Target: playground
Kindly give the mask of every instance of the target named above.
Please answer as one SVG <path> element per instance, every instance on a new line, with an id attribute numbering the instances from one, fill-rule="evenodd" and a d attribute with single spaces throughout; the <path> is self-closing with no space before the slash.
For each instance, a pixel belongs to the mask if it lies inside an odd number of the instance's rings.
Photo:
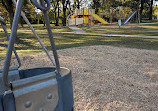
<path id="1" fill-rule="evenodd" d="M 131 35 L 140 35 L 153 36 L 157 36 L 158 27 L 157 23 L 143 23 L 139 24 L 135 23 L 130 23 L 132 24 L 129 24 L 125 25 L 120 27 L 122 28 L 118 28 L 118 25 L 115 24 L 106 26 L 85 26 L 79 27 L 83 30 L 89 33 L 95 33 L 110 34 L 116 34 Z"/>
<path id="2" fill-rule="evenodd" d="M 106 25 L 109 23 L 102 18 L 96 14 L 95 15 L 95 10 L 93 9 L 76 9 L 75 11 L 70 14 L 67 18 L 67 25 L 69 26 L 74 25 L 78 26 L 77 25 L 87 24 L 85 25 L 93 25 L 99 22 L 104 25 Z"/>
<path id="3" fill-rule="evenodd" d="M 22 0 L 14 1 L 12 2 L 16 4 L 16 8 L 13 21 L 13 24 L 7 24 L 8 21 L 0 17 L 0 23 L 2 27 L 0 27 L 0 111 L 61 111 L 157 111 L 158 107 L 158 46 L 158 20 L 145 21 L 147 20 L 142 18 L 142 13 L 145 17 L 148 15 L 141 12 L 143 3 L 137 5 L 139 6 L 135 9 L 125 6 L 119 6 L 113 7 L 112 4 L 119 3 L 134 3 L 131 1 L 125 1 L 109 2 L 105 4 L 98 1 L 97 6 L 95 6 L 97 1 L 87 2 L 88 3 L 93 3 L 89 9 L 83 8 L 74 8 L 77 1 L 74 1 L 74 5 L 72 9 L 70 1 L 62 2 L 57 1 L 42 0 L 38 1 L 34 0 L 30 3 L 42 11 L 37 13 L 39 17 L 42 12 L 43 21 L 41 18 L 32 17 L 28 19 L 27 11 L 22 12 L 24 4 Z M 59 26 L 60 6 L 63 5 L 63 19 L 62 17 L 63 26 Z M 52 5 L 54 9 L 56 24 L 51 24 L 53 20 L 51 21 Z M 27 23 L 19 26 L 20 16 Z M 106 6 L 111 5 L 107 11 L 103 6 Z M 67 8 L 71 8 L 67 14 Z M 151 2 L 151 10 L 153 4 Z"/>
<path id="4" fill-rule="evenodd" d="M 150 39 L 151 38 L 143 38 L 139 37 L 138 38 L 139 34 L 135 37 L 130 36 L 136 33 L 140 33 L 144 36 L 157 37 L 153 35 L 158 35 L 158 30 L 157 32 L 158 26 L 157 28 L 158 24 L 157 22 L 153 23 L 149 23 L 145 25 L 131 24 L 128 26 L 123 26 L 129 28 L 123 28 L 119 29 L 118 26 L 110 26 L 94 27 L 94 26 L 89 28 L 87 27 L 82 27 L 83 30 L 88 32 L 90 34 L 77 34 L 69 28 L 67 27 L 56 27 L 52 25 L 51 26 L 55 37 L 57 49 L 61 49 L 68 48 L 84 46 L 97 45 L 107 45 L 119 47 L 124 47 L 140 49 L 157 50 L 158 50 L 158 39 L 154 38 Z M 19 36 L 18 40 L 16 42 L 16 46 L 18 50 L 19 55 L 23 56 L 26 55 L 31 55 L 42 52 L 43 51 L 40 45 L 33 35 L 28 26 L 26 24 L 23 29 L 21 26 L 18 31 Z M 0 28 L 0 34 L 2 37 L 0 38 L 0 42 L 1 46 L 0 49 L 1 53 L 0 60 L 4 59 L 5 53 L 6 53 L 7 43 L 8 43 L 2 28 Z M 42 41 L 44 41 L 45 46 L 49 48 L 50 50 L 49 42 L 48 44 L 49 39 L 45 37 L 46 33 L 46 31 L 43 25 L 33 25 L 37 32 L 41 37 Z M 135 26 L 144 28 L 145 26 L 146 28 L 143 34 L 141 29 L 137 30 L 133 30 L 136 32 L 134 33 L 130 31 L 132 30 L 126 30 L 130 28 L 137 27 Z M 95 35 L 92 33 L 99 33 L 99 29 L 101 34 L 102 35 Z M 128 32 L 128 37 L 122 36 L 127 34 Z M 116 34 L 122 34 L 121 36 L 115 35 Z M 122 31 L 120 32 L 117 33 L 116 30 Z M 105 31 L 107 35 L 101 33 L 105 33 Z M 108 34 L 113 34 L 111 35 L 108 36 Z M 10 30 L 8 30 L 9 32 L 10 34 Z M 98 32 L 96 31 L 94 30 L 98 30 Z M 114 34 L 115 36 L 111 36 Z M 9 27 L 6 28 L 9 29 Z M 25 36 L 25 38 L 22 37 Z"/>
<path id="5" fill-rule="evenodd" d="M 112 37 L 108 36 L 76 34 L 70 29 L 66 27 L 54 27 L 52 30 L 55 36 L 56 43 L 59 54 L 59 58 L 62 66 L 66 66 L 72 70 L 74 97 L 75 104 L 74 105 L 74 111 L 103 111 L 110 110 L 108 111 L 125 110 L 151 110 L 156 111 L 157 107 L 158 98 L 157 85 L 158 73 L 157 69 L 158 65 L 157 61 L 158 55 L 158 43 L 157 39 L 143 38 L 135 37 L 137 38 L 129 37 Z M 22 69 L 46 66 L 51 66 L 51 63 L 42 50 L 37 40 L 33 39 L 33 36 L 30 30 L 27 30 L 27 26 L 24 28 L 26 29 L 20 28 L 19 33 L 19 37 L 18 44 L 15 46 L 19 48 L 18 54 L 21 55 L 21 60 L 23 63 Z M 146 28 L 145 31 L 155 31 L 156 36 L 157 23 L 149 23 L 140 25 L 130 24 L 123 28 L 119 29 L 130 34 L 130 32 L 127 32 L 126 28 L 133 28 L 133 27 Z M 48 38 L 45 37 L 46 31 L 43 27 L 39 25 L 34 25 L 35 29 L 41 29 L 36 32 L 40 35 L 46 46 L 49 50 Z M 2 49 L 6 49 L 5 44 L 7 44 L 4 33 L 0 32 L 2 37 L 0 42 L 2 46 L 1 49 L 1 59 L 0 66 L 2 67 L 4 62 L 3 57 L 6 51 L 2 52 Z M 106 33 L 112 33 L 111 28 L 118 28 L 118 26 L 104 26 L 100 27 L 93 27 L 87 29 L 93 32 L 97 29 L 106 29 L 110 28 L 111 31 Z M 13 65 L 17 64 L 14 56 L 11 64 Z M 149 35 L 149 33 L 141 33 L 145 36 Z M 24 34 L 27 38 L 23 39 Z M 82 30 L 88 31 L 84 29 L 87 28 L 87 26 Z M 90 29 L 92 28 L 97 28 L 95 29 Z M 22 31 L 25 30 L 25 33 Z"/>
<path id="6" fill-rule="evenodd" d="M 104 45 L 99 45 L 95 46 L 90 46 L 73 48 L 63 49 L 58 51 L 60 61 L 62 66 L 66 66 L 72 70 L 73 74 L 72 73 L 73 79 L 74 100 L 75 102 L 74 107 L 75 111 L 104 111 L 108 110 L 109 111 L 124 110 L 126 111 L 131 110 L 138 111 L 151 110 L 156 111 L 158 107 L 157 105 L 158 101 L 157 83 L 158 75 L 157 76 L 158 70 L 157 71 L 158 63 L 158 54 L 157 50 L 136 49 L 130 48 L 117 47 Z M 44 53 L 40 53 L 35 55 L 31 55 L 20 57 L 23 63 L 23 67 L 20 68 L 22 69 L 38 67 L 46 66 L 51 66 L 51 63 Z M 16 64 L 16 59 L 13 59 L 12 65 Z M 2 66 L 4 61 L 0 61 L 0 66 Z"/>

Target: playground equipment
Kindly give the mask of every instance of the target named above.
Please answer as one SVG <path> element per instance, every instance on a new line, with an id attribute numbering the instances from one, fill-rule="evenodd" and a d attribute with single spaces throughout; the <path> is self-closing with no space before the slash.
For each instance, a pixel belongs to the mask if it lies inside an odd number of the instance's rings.
<path id="1" fill-rule="evenodd" d="M 135 15 L 137 11 L 134 11 L 122 24 L 120 25 L 126 25 L 124 24 L 128 23 L 129 20 Z"/>
<path id="2" fill-rule="evenodd" d="M 92 16 L 93 17 L 100 22 L 105 25 L 109 24 L 108 23 L 97 15 L 98 14 L 91 14 Z"/>
<path id="3" fill-rule="evenodd" d="M 9 69 L 10 71 L 8 75 L 10 77 L 8 77 L 10 81 L 13 81 L 19 79 L 18 71 L 17 71 L 19 67 L 20 69 L 21 63 L 20 59 L 16 51 L 15 47 L 13 47 L 13 50 L 18 63 L 18 66 L 12 67 Z M 5 90 L 9 89 L 8 88 L 4 86 L 2 79 L 2 74 L 3 70 L 1 68 L 0 71 L 0 85 L 1 83 L 0 88 L 0 94 L 2 94 L 6 91 Z M 9 35 L 7 31 L 5 26 L 6 24 L 4 20 L 0 17 L 0 22 L 3 29 L 6 35 L 8 40 L 9 40 Z"/>
<path id="4" fill-rule="evenodd" d="M 106 25 L 109 23 L 107 22 L 96 14 L 95 15 L 95 10 L 93 9 L 77 9 L 71 13 L 70 14 L 67 19 L 67 25 L 70 25 L 68 26 L 73 25 L 77 25 L 86 24 L 90 25 L 94 24 L 94 21 L 98 21 L 105 25 Z"/>
<path id="5" fill-rule="evenodd" d="M 47 13 L 47 9 L 48 11 L 50 7 L 50 1 L 48 0 L 40 0 L 40 4 L 35 0 L 32 1 L 37 8 L 42 10 L 48 33 L 54 57 L 56 67 L 49 67 L 37 68 L 31 69 L 19 70 L 20 64 L 18 68 L 14 68 L 10 67 L 10 63 L 12 54 L 12 50 L 14 50 L 14 45 L 15 37 L 17 34 L 18 20 L 19 22 L 20 13 L 25 19 L 24 20 L 29 24 L 28 20 L 23 12 L 21 13 L 22 10 L 23 0 L 19 0 L 17 1 L 16 10 L 14 15 L 14 19 L 10 36 L 9 41 L 4 67 L 4 68 L 0 70 L 0 73 L 2 76 L 3 83 L 0 83 L 0 88 L 3 87 L 6 89 L 1 91 L 0 97 L 1 101 L 0 102 L 0 111 L 71 111 L 73 108 L 73 96 L 72 81 L 71 72 L 69 69 L 65 68 L 61 68 L 59 62 L 57 54 L 55 47 L 53 36 L 50 25 L 49 18 Z M 41 43 L 40 39 L 36 33 L 33 28 L 30 23 L 30 25 L 29 25 L 35 35 L 39 39 L 40 43 Z M 2 27 L 6 24 L 5 23 L 1 17 L 0 20 Z M 18 78 L 13 79 L 16 75 Z M 48 54 L 47 50 L 43 49 L 45 50 Z M 18 55 L 17 57 L 16 55 L 17 59 L 18 61 Z M 9 75 L 14 75 L 13 77 Z M 51 62 L 53 61 L 50 58 Z M 15 49 L 14 54 L 16 51 Z M 49 56 L 49 54 L 46 55 Z"/>

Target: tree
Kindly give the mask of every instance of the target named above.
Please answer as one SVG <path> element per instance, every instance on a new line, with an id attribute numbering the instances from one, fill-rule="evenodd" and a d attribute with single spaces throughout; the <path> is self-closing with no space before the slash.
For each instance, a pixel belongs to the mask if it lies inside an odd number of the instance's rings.
<path id="1" fill-rule="evenodd" d="M 150 7 L 149 16 L 149 20 L 152 20 L 153 10 L 153 0 L 151 0 L 150 3 Z"/>
<path id="2" fill-rule="evenodd" d="M 98 13 L 99 11 L 100 5 L 101 7 L 100 0 L 93 0 L 93 3 L 92 8 L 95 9 L 95 13 Z"/>
<path id="3" fill-rule="evenodd" d="M 0 3 L 2 3 L 3 7 L 6 9 L 9 14 L 10 22 L 10 23 L 12 27 L 13 17 L 14 17 L 13 4 L 12 0 L 0 0 Z"/>
<path id="4" fill-rule="evenodd" d="M 80 9 L 80 8 L 82 4 L 82 1 L 84 0 L 74 0 L 75 7 L 78 9 Z"/>
<path id="5" fill-rule="evenodd" d="M 148 9 L 147 6 L 150 4 L 148 3 L 152 0 L 129 0 L 127 1 L 122 5 L 127 6 L 134 10 L 138 10 L 140 15 L 140 21 L 142 21 L 143 15 L 144 10 L 146 13 Z M 144 8 L 145 7 L 147 8 Z"/>
<path id="6" fill-rule="evenodd" d="M 145 1 L 143 0 L 141 0 L 141 4 L 140 11 L 140 21 L 142 21 L 142 14 L 144 7 L 144 5 Z"/>
<path id="7" fill-rule="evenodd" d="M 114 16 L 119 19 L 119 18 L 123 18 L 124 17 L 119 15 L 121 14 L 118 14 L 122 11 L 120 10 L 119 12 L 119 9 L 122 9 L 124 7 L 121 8 L 122 4 L 122 1 L 114 0 L 102 0 L 100 1 L 100 5 L 99 10 L 100 8 L 99 12 L 104 13 L 104 17 L 107 18 L 109 18 L 109 22 L 112 23 Z M 125 12 L 124 15 L 126 15 Z"/>
<path id="8" fill-rule="evenodd" d="M 39 22 L 44 19 L 42 19 L 42 14 L 40 10 L 35 7 L 36 6 L 31 3 L 26 3 L 23 7 L 23 11 L 24 11 L 27 17 L 31 23 L 41 23 Z"/>
<path id="9" fill-rule="evenodd" d="M 60 9 L 59 4 L 59 0 L 57 1 L 58 13 L 58 17 L 56 19 L 56 26 L 59 26 L 59 17 Z"/>
<path id="10" fill-rule="evenodd" d="M 52 8 L 52 13 L 54 13 L 55 19 L 56 21 L 55 25 L 58 26 L 59 26 L 59 19 L 60 5 L 60 0 L 53 0 L 52 2 L 53 10 Z"/>
<path id="11" fill-rule="evenodd" d="M 4 20 L 6 22 L 10 21 L 9 20 L 9 15 L 7 11 L 2 5 L 0 2 L 0 15 Z"/>
<path id="12" fill-rule="evenodd" d="M 63 26 L 66 26 L 66 13 L 67 7 L 70 1 L 71 0 L 62 0 L 63 12 L 63 18 L 62 22 Z"/>

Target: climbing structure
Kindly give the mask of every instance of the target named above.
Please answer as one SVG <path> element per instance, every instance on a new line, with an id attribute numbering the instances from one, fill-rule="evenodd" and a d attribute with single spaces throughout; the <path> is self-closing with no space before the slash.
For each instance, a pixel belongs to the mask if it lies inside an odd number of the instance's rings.
<path id="1" fill-rule="evenodd" d="M 109 23 L 107 22 L 96 14 L 95 15 L 95 10 L 93 9 L 75 9 L 77 10 L 73 11 L 74 12 L 70 14 L 67 19 L 67 24 L 68 26 L 73 25 L 82 25 L 83 24 L 88 25 L 92 25 L 99 22 L 102 24 L 106 25 Z"/>

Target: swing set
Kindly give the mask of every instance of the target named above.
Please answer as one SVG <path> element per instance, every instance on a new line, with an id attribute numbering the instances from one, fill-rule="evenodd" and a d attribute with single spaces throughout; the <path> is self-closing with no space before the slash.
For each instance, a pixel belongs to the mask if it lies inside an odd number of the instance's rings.
<path id="1" fill-rule="evenodd" d="M 0 17 L 0 22 L 3 29 L 9 41 L 5 60 L 3 69 L 0 69 L 0 111 L 72 111 L 74 102 L 73 98 L 72 79 L 71 71 L 68 69 L 60 66 L 58 55 L 56 50 L 52 32 L 51 30 L 49 18 L 47 12 L 50 8 L 51 5 L 50 0 L 39 0 L 39 2 L 36 0 L 32 0 L 33 4 L 39 9 L 43 12 L 43 15 L 50 41 L 52 50 L 54 57 L 54 61 L 47 50 L 29 21 L 22 10 L 23 0 L 17 0 L 17 3 L 13 0 L 13 2 L 16 6 L 13 23 L 10 36 L 8 33 L 5 26 L 6 24 L 4 20 Z M 48 57 L 52 63 L 52 67 L 47 67 L 19 70 L 21 66 L 21 62 L 19 57 L 14 46 L 15 38 L 17 34 L 17 29 L 20 16 L 21 15 L 25 21 L 29 26 L 35 36 L 38 40 Z M 12 55 L 12 51 L 13 51 L 17 60 L 18 64 L 18 66 L 11 67 L 10 64 Z"/>

